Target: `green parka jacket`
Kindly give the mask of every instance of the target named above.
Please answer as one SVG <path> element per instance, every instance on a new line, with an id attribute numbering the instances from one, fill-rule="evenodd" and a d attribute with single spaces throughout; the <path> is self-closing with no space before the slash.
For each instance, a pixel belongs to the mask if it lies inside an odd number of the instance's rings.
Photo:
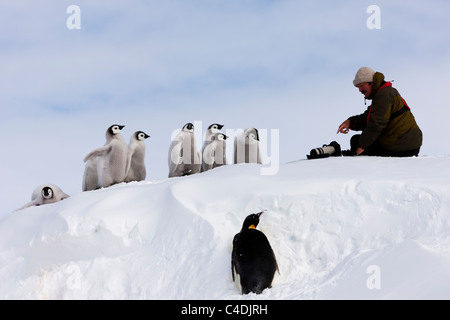
<path id="1" fill-rule="evenodd" d="M 362 131 L 359 143 L 361 148 L 365 149 L 378 140 L 382 148 L 389 151 L 399 152 L 417 149 L 421 147 L 422 143 L 422 132 L 417 124 L 411 111 L 396 89 L 392 87 L 392 83 L 384 81 L 384 74 L 376 72 L 373 79 L 373 92 L 369 99 L 371 99 L 372 103 L 363 114 L 350 117 L 350 130 Z"/>

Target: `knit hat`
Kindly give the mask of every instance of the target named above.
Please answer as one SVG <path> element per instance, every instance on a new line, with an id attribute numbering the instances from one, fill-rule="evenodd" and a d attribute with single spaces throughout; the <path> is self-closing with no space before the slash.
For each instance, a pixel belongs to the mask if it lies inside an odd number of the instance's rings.
<path id="1" fill-rule="evenodd" d="M 366 82 L 373 82 L 373 77 L 375 73 L 375 71 L 368 67 L 361 67 L 357 72 L 353 81 L 354 86 L 356 87 L 358 84 Z"/>

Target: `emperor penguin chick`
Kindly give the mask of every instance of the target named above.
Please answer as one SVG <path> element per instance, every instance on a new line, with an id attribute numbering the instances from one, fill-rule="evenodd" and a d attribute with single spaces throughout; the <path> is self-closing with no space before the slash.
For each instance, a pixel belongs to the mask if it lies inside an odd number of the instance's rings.
<path id="1" fill-rule="evenodd" d="M 202 172 L 227 164 L 226 155 L 226 139 L 228 138 L 225 134 L 218 132 L 213 135 L 209 144 L 204 148 L 202 156 Z"/>
<path id="2" fill-rule="evenodd" d="M 211 143 L 213 138 L 216 133 L 220 133 L 220 130 L 225 126 L 217 123 L 212 123 L 207 129 L 205 133 L 204 140 L 202 148 L 202 156 L 203 156 L 205 148 Z"/>
<path id="3" fill-rule="evenodd" d="M 61 188 L 56 185 L 52 184 L 39 185 L 39 186 L 35 188 L 32 194 L 31 201 L 22 207 L 16 210 L 17 211 L 32 206 L 38 206 L 46 204 L 54 203 L 65 199 L 70 197 L 69 195 L 63 192 Z"/>
<path id="4" fill-rule="evenodd" d="M 196 143 L 194 133 L 194 125 L 191 123 L 186 123 L 171 143 L 168 156 L 169 172 L 169 177 L 176 177 L 194 174 L 200 172 L 201 166 L 201 155 L 199 151 L 197 151 Z"/>
<path id="5" fill-rule="evenodd" d="M 207 129 L 205 133 L 204 141 L 202 149 L 202 154 L 204 149 L 210 142 L 211 144 L 212 139 L 216 133 L 220 133 L 220 130 L 225 126 L 217 123 L 212 123 Z"/>
<path id="6" fill-rule="evenodd" d="M 130 142 L 128 146 L 128 150 L 125 182 L 137 181 L 141 181 L 145 180 L 146 176 L 145 157 L 145 149 L 146 149 L 144 141 L 151 136 L 141 131 L 137 131 L 131 136 Z"/>
<path id="7" fill-rule="evenodd" d="M 97 189 L 98 179 L 98 156 L 93 156 L 86 162 L 82 185 L 82 191 L 88 191 Z M 109 144 L 113 139 L 116 134 L 120 134 L 121 130 L 125 127 L 118 125 L 114 124 L 109 127 L 106 131 L 105 136 L 106 139 L 105 146 Z"/>
<path id="8" fill-rule="evenodd" d="M 234 164 L 243 163 L 253 163 L 262 164 L 262 156 L 260 151 L 259 140 L 259 134 L 257 128 L 247 128 L 244 132 L 236 136 L 234 144 Z"/>
<path id="9" fill-rule="evenodd" d="M 97 161 L 97 180 L 96 189 L 107 187 L 124 181 L 125 175 L 127 156 L 127 145 L 120 132 L 125 126 L 116 124 L 109 127 L 105 134 L 106 138 L 106 144 L 102 147 L 96 149 L 92 151 L 84 158 L 84 162 L 90 161 Z M 93 181 L 90 177 L 87 178 L 85 173 L 85 181 Z"/>
<path id="10" fill-rule="evenodd" d="M 276 258 L 272 248 L 266 236 L 260 231 L 256 229 L 259 222 L 260 217 L 263 212 L 252 214 L 245 218 L 241 231 L 233 238 L 233 245 L 231 261 L 232 274 L 233 282 L 235 279 L 235 271 L 240 277 L 240 282 L 242 290 L 242 294 L 247 294 L 251 292 L 259 294 L 266 288 L 270 288 L 274 277 L 275 272 L 278 268 Z"/>

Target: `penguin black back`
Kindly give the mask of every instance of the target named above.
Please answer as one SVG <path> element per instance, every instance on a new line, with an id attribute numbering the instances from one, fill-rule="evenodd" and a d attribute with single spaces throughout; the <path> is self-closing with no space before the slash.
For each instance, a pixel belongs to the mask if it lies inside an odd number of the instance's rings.
<path id="1" fill-rule="evenodd" d="M 266 288 L 270 288 L 275 272 L 278 268 L 277 262 L 274 253 L 266 236 L 260 231 L 256 229 L 262 212 L 247 216 L 239 233 L 234 236 L 233 243 L 232 259 L 231 264 L 233 281 L 235 280 L 234 271 L 240 276 L 240 281 L 242 289 L 242 294 L 247 294 L 251 292 L 259 294 Z"/>

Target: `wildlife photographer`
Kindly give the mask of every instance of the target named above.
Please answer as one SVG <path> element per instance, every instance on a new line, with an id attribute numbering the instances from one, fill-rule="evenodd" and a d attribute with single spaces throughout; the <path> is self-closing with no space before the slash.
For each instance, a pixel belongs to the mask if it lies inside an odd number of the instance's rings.
<path id="1" fill-rule="evenodd" d="M 417 124 L 413 115 L 409 107 L 406 102 L 400 95 L 396 89 L 392 87 L 392 83 L 384 81 L 384 75 L 367 67 L 362 67 L 357 71 L 353 84 L 366 98 L 373 101 L 364 113 L 350 117 L 339 126 L 337 133 L 347 134 L 349 130 L 362 131 L 362 133 L 352 136 L 350 143 L 351 147 L 350 151 L 342 151 L 343 155 L 358 155 L 396 157 L 409 157 L 418 155 L 422 144 L 422 132 Z"/>

